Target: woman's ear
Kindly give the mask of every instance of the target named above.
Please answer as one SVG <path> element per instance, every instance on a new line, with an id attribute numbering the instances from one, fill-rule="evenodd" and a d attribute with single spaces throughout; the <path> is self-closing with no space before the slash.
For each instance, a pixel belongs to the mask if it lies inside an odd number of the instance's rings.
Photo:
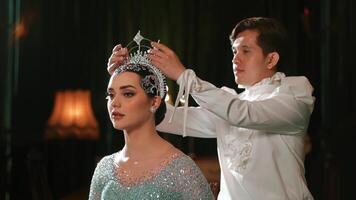
<path id="1" fill-rule="evenodd" d="M 159 108 L 157 107 L 159 107 L 162 100 L 161 100 L 160 96 L 154 96 L 152 100 L 152 102 L 151 107 L 155 109 L 155 110 Z"/>
<path id="2" fill-rule="evenodd" d="M 267 68 L 271 70 L 271 69 L 275 68 L 275 67 L 277 64 L 279 60 L 279 54 L 276 52 L 271 52 L 270 54 L 269 52 L 266 58 L 266 62 L 267 62 L 266 64 Z"/>

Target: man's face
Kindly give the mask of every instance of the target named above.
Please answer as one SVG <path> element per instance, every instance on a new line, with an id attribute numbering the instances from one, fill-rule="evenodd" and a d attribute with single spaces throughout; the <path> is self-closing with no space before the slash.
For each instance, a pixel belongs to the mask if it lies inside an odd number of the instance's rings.
<path id="1" fill-rule="evenodd" d="M 247 86 L 251 86 L 265 78 L 273 75 L 274 71 L 271 71 L 267 66 L 268 62 L 268 58 L 264 55 L 261 47 L 257 43 L 257 38 L 259 34 L 256 30 L 246 30 L 240 33 L 239 33 L 232 46 L 233 54 L 233 61 L 232 59 L 233 67 L 233 71 L 235 78 L 235 83 Z"/>

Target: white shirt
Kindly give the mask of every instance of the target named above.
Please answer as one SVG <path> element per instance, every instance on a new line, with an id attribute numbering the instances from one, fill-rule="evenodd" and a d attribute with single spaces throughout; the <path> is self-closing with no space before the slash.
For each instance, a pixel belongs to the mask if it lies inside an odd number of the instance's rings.
<path id="1" fill-rule="evenodd" d="M 304 137 L 307 130 L 315 99 L 312 95 L 313 88 L 306 77 L 286 77 L 283 73 L 277 72 L 272 77 L 264 79 L 260 82 L 248 88 L 242 94 L 236 94 L 235 90 L 227 88 L 218 88 L 211 84 L 198 78 L 192 70 L 186 70 L 176 82 L 181 86 L 177 99 L 179 99 L 185 90 L 186 106 L 189 93 L 201 107 L 181 107 L 175 108 L 167 104 L 167 117 L 158 127 L 159 131 L 196 137 L 211 138 L 217 138 L 217 144 L 218 154 L 221 171 L 220 190 L 218 200 L 312 200 L 313 198 L 306 185 L 304 166 Z M 175 111 L 173 119 L 170 124 L 168 117 L 172 115 Z"/>

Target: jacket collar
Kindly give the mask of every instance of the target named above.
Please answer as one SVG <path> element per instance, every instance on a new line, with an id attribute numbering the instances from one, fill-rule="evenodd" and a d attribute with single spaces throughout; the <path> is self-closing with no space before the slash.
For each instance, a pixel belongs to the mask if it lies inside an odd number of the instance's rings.
<path id="1" fill-rule="evenodd" d="M 248 89 L 253 88 L 257 86 L 266 85 L 274 84 L 274 83 L 282 81 L 280 80 L 285 77 L 285 74 L 281 72 L 277 72 L 270 77 L 269 77 L 263 79 L 259 82 L 251 86 L 248 86 L 239 84 L 238 87 L 239 88 L 244 89 Z"/>

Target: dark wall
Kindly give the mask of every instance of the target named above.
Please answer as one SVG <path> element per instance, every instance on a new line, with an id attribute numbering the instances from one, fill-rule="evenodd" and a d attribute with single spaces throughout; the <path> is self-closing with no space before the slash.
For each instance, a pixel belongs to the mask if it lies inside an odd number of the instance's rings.
<path id="1" fill-rule="evenodd" d="M 309 186 L 316 199 L 344 199 L 351 191 L 348 173 L 354 169 L 349 163 L 349 155 L 345 152 L 351 152 L 354 139 L 355 110 L 356 104 L 355 92 L 356 82 L 352 77 L 356 68 L 353 59 L 353 48 L 356 44 L 355 36 L 355 4 L 352 0 L 338 1 L 290 0 L 221 1 L 215 0 L 158 0 L 154 1 L 136 0 L 82 0 L 68 1 L 28 0 L 19 1 L 3 0 L 0 4 L 0 44 L 1 118 L 0 165 L 3 188 L 11 189 L 13 199 L 23 199 L 32 195 L 29 180 L 31 169 L 24 170 L 30 158 L 36 157 L 47 166 L 50 189 L 54 198 L 65 195 L 88 183 L 93 167 L 92 157 L 105 155 L 118 150 L 123 145 L 122 134 L 113 130 L 107 116 L 105 94 L 108 77 L 106 70 L 106 63 L 114 45 L 119 43 L 127 44 L 139 29 L 147 37 L 165 43 L 175 50 L 187 67 L 194 69 L 199 76 L 219 86 L 235 87 L 231 63 L 232 55 L 228 35 L 236 23 L 243 18 L 253 16 L 265 16 L 278 18 L 285 26 L 290 34 L 291 65 L 281 68 L 289 75 L 303 75 L 308 77 L 315 88 L 316 104 L 311 120 L 309 131 L 314 150 L 306 157 L 306 172 Z M 62 143 L 48 143 L 43 140 L 44 128 L 53 106 L 54 94 L 59 89 L 89 89 L 92 93 L 92 105 L 100 127 L 101 139 L 94 142 L 62 141 Z M 198 155 L 216 155 L 216 142 L 212 139 L 193 139 L 163 134 L 164 137 L 187 153 L 194 153 Z M 68 169 L 79 176 L 68 179 L 54 174 L 58 162 L 65 163 L 58 173 Z M 24 22 L 26 30 L 25 34 L 16 39 L 12 33 L 15 22 L 20 21 Z M 81 170 L 74 167 L 77 154 L 70 154 L 74 151 L 81 152 L 86 161 Z M 168 82 L 172 91 L 176 91 L 177 85 L 173 82 Z M 7 164 L 10 159 L 12 164 L 10 170 Z M 53 155 L 58 155 L 61 159 L 56 160 Z M 57 186 L 68 182 L 67 186 Z"/>

